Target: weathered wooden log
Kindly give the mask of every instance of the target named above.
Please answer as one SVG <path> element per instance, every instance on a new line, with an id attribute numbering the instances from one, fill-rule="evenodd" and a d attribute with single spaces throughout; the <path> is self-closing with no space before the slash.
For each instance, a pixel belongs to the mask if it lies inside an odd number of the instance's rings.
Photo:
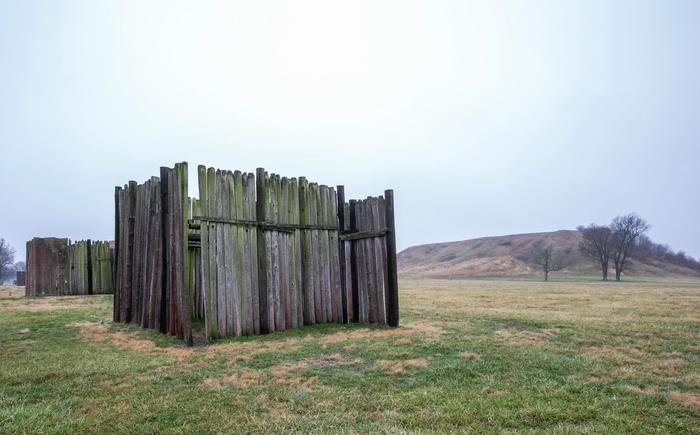
<path id="1" fill-rule="evenodd" d="M 397 260 L 396 257 L 396 242 L 394 212 L 394 194 L 393 190 L 385 190 L 384 198 L 385 200 L 385 224 L 387 228 L 386 244 L 388 287 L 386 296 L 386 301 L 387 323 L 391 326 L 396 328 L 399 324 L 399 309 L 398 286 Z"/>

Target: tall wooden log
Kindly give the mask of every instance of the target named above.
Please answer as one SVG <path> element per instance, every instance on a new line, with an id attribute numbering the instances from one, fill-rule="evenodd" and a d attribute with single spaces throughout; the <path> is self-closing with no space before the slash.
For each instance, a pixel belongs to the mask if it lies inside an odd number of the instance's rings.
<path id="1" fill-rule="evenodd" d="M 385 215 L 387 232 L 386 237 L 387 268 L 388 286 L 386 297 L 386 309 L 387 323 L 391 326 L 396 328 L 399 324 L 399 310 L 398 287 L 397 258 L 396 260 L 396 241 L 394 211 L 394 194 L 393 190 L 385 190 L 384 199 L 385 197 Z"/>

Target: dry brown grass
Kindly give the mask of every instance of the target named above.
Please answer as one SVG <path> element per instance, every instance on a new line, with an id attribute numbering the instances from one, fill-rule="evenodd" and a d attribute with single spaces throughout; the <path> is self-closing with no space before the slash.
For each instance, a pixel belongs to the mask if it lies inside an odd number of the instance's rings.
<path id="1" fill-rule="evenodd" d="M 506 324 L 504 329 L 495 331 L 494 334 L 497 338 L 508 343 L 509 345 L 518 346 L 542 345 L 549 339 L 555 337 L 559 330 L 554 328 L 535 330 L 522 329 L 518 327 L 514 327 Z"/>
<path id="2" fill-rule="evenodd" d="M 670 398 L 686 406 L 696 409 L 700 409 L 700 393 L 687 393 L 675 391 L 670 393 Z"/>
<path id="3" fill-rule="evenodd" d="M 319 368 L 342 365 L 359 364 L 363 361 L 359 359 L 347 360 L 338 353 L 328 355 L 322 354 L 314 358 L 308 358 L 293 362 L 286 362 L 264 369 L 253 369 L 236 364 L 232 364 L 232 374 L 219 378 L 206 378 L 200 386 L 208 388 L 217 389 L 229 386 L 241 388 L 246 388 L 264 386 L 279 386 L 304 391 L 312 391 L 326 388 L 318 383 L 318 376 L 301 376 L 298 371 L 308 368 Z"/>
<path id="4" fill-rule="evenodd" d="M 460 358 L 467 360 L 469 360 L 476 361 L 481 360 L 481 356 L 478 353 L 464 351 L 459 353 Z"/>
<path id="5" fill-rule="evenodd" d="M 670 313 L 677 322 L 700 322 L 699 301 L 699 280 L 678 280 L 648 281 L 621 284 L 597 282 L 543 282 L 484 280 L 416 280 L 400 279 L 402 309 L 415 315 L 432 313 L 441 314 L 488 315 L 493 316 L 586 322 L 620 323 L 633 322 L 642 319 L 648 323 L 667 320 Z"/>
<path id="6" fill-rule="evenodd" d="M 92 342 L 110 342 L 124 349 L 141 352 L 157 352 L 164 353 L 179 359 L 184 359 L 192 356 L 194 349 L 186 347 L 159 347 L 151 340 L 139 338 L 136 333 L 129 333 L 121 331 L 111 331 L 107 325 L 98 323 L 88 322 L 74 322 L 65 326 L 73 327 L 80 329 L 80 338 Z"/>
<path id="7" fill-rule="evenodd" d="M 407 373 L 406 372 L 411 369 L 423 369 L 428 367 L 426 360 L 420 359 L 409 359 L 405 360 L 381 360 L 377 361 L 378 366 L 389 373 L 394 375 Z"/>
<path id="8" fill-rule="evenodd" d="M 0 312 L 7 312 L 11 311 L 20 312 L 44 312 L 67 309 L 81 309 L 95 307 L 95 300 L 88 296 L 57 296 L 30 298 L 26 298 L 22 295 L 16 298 L 14 294 L 12 296 L 0 297 Z"/>

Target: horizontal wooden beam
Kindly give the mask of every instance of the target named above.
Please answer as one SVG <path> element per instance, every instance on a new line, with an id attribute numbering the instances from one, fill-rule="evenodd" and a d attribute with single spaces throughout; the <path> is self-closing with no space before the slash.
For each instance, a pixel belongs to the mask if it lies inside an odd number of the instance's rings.
<path id="1" fill-rule="evenodd" d="M 194 216 L 192 221 L 198 220 L 204 222 L 224 223 L 226 224 L 252 226 L 257 226 L 264 230 L 288 232 L 292 232 L 296 230 L 315 230 L 338 231 L 337 226 L 300 224 L 285 224 L 266 222 L 261 222 L 249 220 L 235 219 L 215 218 L 200 216 Z M 199 226 L 191 223 L 189 228 L 196 229 L 192 226 Z"/>
<path id="2" fill-rule="evenodd" d="M 350 240 L 354 240 L 372 238 L 381 237 L 385 236 L 388 230 L 385 228 L 375 230 L 362 231 L 350 232 L 345 232 L 340 234 L 340 239 L 345 241 Z"/>

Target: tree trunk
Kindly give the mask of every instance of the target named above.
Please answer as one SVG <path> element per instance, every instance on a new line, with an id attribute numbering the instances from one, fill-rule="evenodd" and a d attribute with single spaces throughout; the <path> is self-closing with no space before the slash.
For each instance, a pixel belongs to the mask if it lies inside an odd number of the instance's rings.
<path id="1" fill-rule="evenodd" d="M 603 262 L 601 265 L 602 277 L 603 281 L 607 281 L 608 279 L 608 266 L 607 264 Z"/>
<path id="2" fill-rule="evenodd" d="M 544 280 L 546 282 L 548 281 L 548 277 L 549 271 L 545 271 Z"/>

